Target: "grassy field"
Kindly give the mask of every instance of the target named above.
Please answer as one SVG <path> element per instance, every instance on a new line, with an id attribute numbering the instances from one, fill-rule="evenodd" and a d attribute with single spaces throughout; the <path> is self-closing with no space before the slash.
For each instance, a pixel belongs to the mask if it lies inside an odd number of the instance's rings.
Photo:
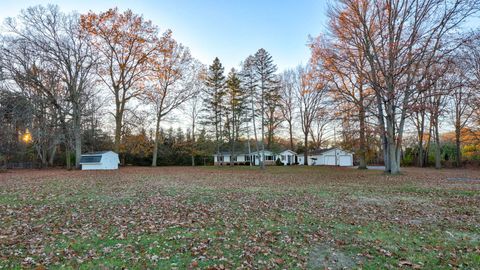
<path id="1" fill-rule="evenodd" d="M 388 176 L 379 171 L 360 171 L 346 168 L 308 167 L 271 167 L 262 172 L 258 168 L 200 167 L 168 167 L 164 168 L 126 168 L 113 172 L 92 172 L 55 170 L 33 171 L 13 171 L 0 174 L 0 268 L 73 268 L 114 268 L 143 269 L 147 268 L 258 269 L 340 269 L 345 268 L 380 269 L 480 269 L 480 170 L 457 170 L 405 169 L 401 176 Z"/>

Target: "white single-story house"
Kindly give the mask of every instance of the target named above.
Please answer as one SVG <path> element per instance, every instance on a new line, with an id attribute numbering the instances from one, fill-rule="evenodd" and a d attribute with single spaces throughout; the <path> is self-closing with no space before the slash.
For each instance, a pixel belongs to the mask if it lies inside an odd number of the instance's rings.
<path id="1" fill-rule="evenodd" d="M 118 169 L 119 162 L 120 163 L 118 154 L 112 151 L 103 151 L 101 152 L 94 152 L 82 154 L 80 161 L 81 167 L 82 165 L 82 170 L 114 170 Z"/>
<path id="2" fill-rule="evenodd" d="M 294 164 L 295 162 L 296 153 L 290 150 L 281 151 L 280 155 L 268 150 L 260 150 L 249 153 L 237 152 L 232 156 L 230 152 L 222 152 L 214 154 L 214 165 L 229 165 L 233 162 L 233 165 L 245 165 L 250 164 L 251 161 L 253 165 L 260 165 L 260 160 L 261 162 L 263 156 L 265 156 L 265 165 L 275 165 L 277 159 L 280 159 L 284 165 Z M 282 160 L 282 155 L 283 157 L 286 160 Z"/>
<path id="3" fill-rule="evenodd" d="M 251 158 L 251 156 L 242 152 L 240 152 L 234 153 L 233 157 L 232 158 L 231 152 L 221 152 L 213 155 L 214 157 L 214 164 L 217 165 L 228 165 L 232 162 L 237 165 L 241 165 L 250 162 Z"/>
<path id="4" fill-rule="evenodd" d="M 343 150 L 339 148 L 331 148 L 327 149 L 324 149 L 312 151 L 308 154 L 308 165 L 314 166 L 315 165 L 343 166 L 353 166 L 353 153 Z M 298 162 L 300 165 L 304 165 L 304 154 L 298 154 Z"/>
<path id="5" fill-rule="evenodd" d="M 297 163 L 297 153 L 291 150 L 286 149 L 278 154 L 280 160 L 283 164 L 284 165 L 292 165 Z"/>

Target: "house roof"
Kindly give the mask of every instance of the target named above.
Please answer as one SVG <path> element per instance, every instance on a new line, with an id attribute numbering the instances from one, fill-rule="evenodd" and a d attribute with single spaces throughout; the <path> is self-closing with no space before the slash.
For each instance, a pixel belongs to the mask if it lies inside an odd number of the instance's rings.
<path id="1" fill-rule="evenodd" d="M 231 154 L 231 152 L 229 151 L 221 151 L 213 154 L 215 155 L 230 156 Z M 240 155 L 248 155 L 248 153 L 243 152 L 239 151 L 235 151 L 234 154 L 235 155 L 239 156 Z"/>
<path id="2" fill-rule="evenodd" d="M 81 159 L 80 160 L 80 164 L 100 164 L 101 162 L 102 156 L 100 155 L 82 155 Z"/>
<path id="3" fill-rule="evenodd" d="M 266 149 L 264 151 L 260 150 L 259 151 L 255 151 L 251 152 L 252 155 L 257 154 L 262 154 L 262 152 L 266 153 L 267 154 L 269 153 L 274 154 L 274 152 Z"/>
<path id="4" fill-rule="evenodd" d="M 352 153 L 350 152 L 337 147 L 330 147 L 332 148 L 319 149 L 311 151 L 308 152 L 308 155 L 320 155 L 332 150 L 337 149 L 337 150 L 349 153 Z M 305 153 L 303 152 L 301 153 L 299 153 L 299 155 L 303 155 Z"/>
<path id="5" fill-rule="evenodd" d="M 290 152 L 296 155 L 297 153 L 294 151 L 290 149 L 284 149 L 278 153 L 280 154 L 284 152 Z"/>
<path id="6" fill-rule="evenodd" d="M 111 152 L 115 154 L 116 154 L 115 152 L 111 151 L 97 151 L 95 152 L 90 152 L 82 154 L 82 156 L 85 155 L 87 156 L 92 155 L 101 155 Z"/>
<path id="7" fill-rule="evenodd" d="M 231 156 L 231 152 L 229 151 L 221 151 L 217 153 L 212 154 L 215 155 Z M 234 152 L 234 155 L 240 156 L 241 155 L 248 155 L 248 153 L 247 151 L 243 152 L 238 151 Z M 269 150 L 265 150 L 265 153 L 268 154 L 275 154 L 274 152 Z M 256 155 L 257 153 L 257 151 L 251 151 L 250 154 L 252 155 Z M 262 150 L 260 150 L 259 153 L 260 155 L 262 152 Z"/>
<path id="8" fill-rule="evenodd" d="M 279 154 L 288 151 L 294 154 L 298 154 L 297 153 L 289 149 L 283 149 L 283 150 L 278 152 L 266 149 L 264 150 L 266 154 Z M 232 155 L 230 151 L 221 151 L 216 153 L 215 153 L 212 155 L 216 156 L 219 155 L 228 156 Z M 234 152 L 234 155 L 240 156 L 241 155 L 248 155 L 248 151 L 244 149 L 243 150 Z M 262 150 L 257 151 L 251 151 L 250 154 L 252 155 L 261 154 L 262 152 Z"/>

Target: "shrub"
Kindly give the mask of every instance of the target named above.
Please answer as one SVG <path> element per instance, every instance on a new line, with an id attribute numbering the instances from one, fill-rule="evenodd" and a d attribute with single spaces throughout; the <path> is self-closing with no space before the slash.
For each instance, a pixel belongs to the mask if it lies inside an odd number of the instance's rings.
<path id="1" fill-rule="evenodd" d="M 277 158 L 276 163 L 277 166 L 283 166 L 283 164 L 280 159 L 281 158 Z"/>

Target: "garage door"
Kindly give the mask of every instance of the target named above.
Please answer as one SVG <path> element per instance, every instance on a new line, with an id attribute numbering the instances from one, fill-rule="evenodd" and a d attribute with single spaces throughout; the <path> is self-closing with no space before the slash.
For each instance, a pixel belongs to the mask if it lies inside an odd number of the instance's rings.
<path id="1" fill-rule="evenodd" d="M 353 166 L 352 161 L 352 160 L 351 156 L 347 155 L 342 155 L 340 156 L 339 157 L 339 165 L 342 166 Z"/>
<path id="2" fill-rule="evenodd" d="M 335 160 L 335 156 L 333 155 L 326 155 L 325 158 L 325 165 L 336 165 L 335 162 L 336 164 Z"/>

